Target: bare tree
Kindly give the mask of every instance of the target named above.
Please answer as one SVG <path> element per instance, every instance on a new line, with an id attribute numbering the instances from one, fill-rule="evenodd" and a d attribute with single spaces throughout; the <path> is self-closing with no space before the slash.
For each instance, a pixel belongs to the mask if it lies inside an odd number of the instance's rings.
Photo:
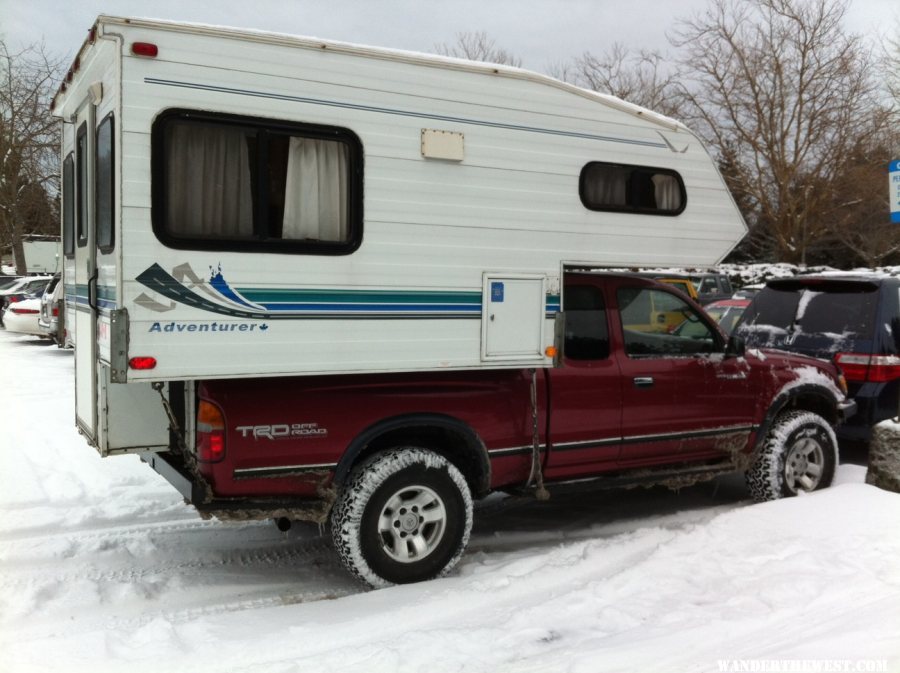
<path id="1" fill-rule="evenodd" d="M 491 38 L 483 31 L 465 32 L 457 33 L 455 42 L 451 44 L 441 43 L 434 46 L 436 53 L 447 56 L 477 61 L 489 62 L 517 67 L 521 67 L 522 63 L 521 59 L 505 49 L 496 46 L 495 40 Z"/>
<path id="2" fill-rule="evenodd" d="M 870 267 L 883 265 L 900 258 L 900 227 L 890 223 L 890 207 L 885 170 L 889 161 L 895 158 L 894 151 L 900 144 L 900 132 L 888 127 L 883 134 L 868 144 L 861 144 L 841 158 L 833 185 L 827 221 L 835 241 L 842 247 L 855 254 L 861 263 Z"/>
<path id="3" fill-rule="evenodd" d="M 681 72 L 679 82 L 691 122 L 721 153 L 726 146 L 734 153 L 733 174 L 747 196 L 752 219 L 767 228 L 780 261 L 805 263 L 809 247 L 829 230 L 842 157 L 879 135 L 889 121 L 890 111 L 880 105 L 878 83 L 868 66 L 872 56 L 859 37 L 845 33 L 842 24 L 847 6 L 846 0 L 713 0 L 708 11 L 682 23 L 672 41 L 680 50 Z"/>
<path id="4" fill-rule="evenodd" d="M 619 43 L 614 43 L 610 49 L 599 56 L 586 52 L 569 63 L 551 67 L 551 73 L 558 78 L 595 91 L 606 93 L 669 116 L 679 117 L 679 101 L 675 85 L 675 74 L 673 69 L 667 69 L 662 55 L 658 52 L 642 50 L 634 52 Z"/>
<path id="5" fill-rule="evenodd" d="M 60 62 L 50 57 L 41 45 L 33 45 L 12 53 L 5 42 L 0 39 L 0 235 L 4 244 L 12 246 L 19 274 L 24 274 L 26 269 L 22 238 L 26 234 L 59 231 L 55 213 L 59 187 L 59 121 L 50 116 L 49 105 L 59 80 Z"/>

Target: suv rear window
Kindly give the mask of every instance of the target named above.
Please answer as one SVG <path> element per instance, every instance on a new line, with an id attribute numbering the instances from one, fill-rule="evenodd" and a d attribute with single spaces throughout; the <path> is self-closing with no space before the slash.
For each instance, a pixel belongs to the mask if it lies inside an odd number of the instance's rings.
<path id="1" fill-rule="evenodd" d="M 750 346 L 778 347 L 813 355 L 828 355 L 855 347 L 865 349 L 871 345 L 878 298 L 877 285 L 863 282 L 834 282 L 805 284 L 793 281 L 768 286 L 757 295 L 744 314 L 736 332 L 745 339 Z M 859 344 L 860 340 L 868 341 L 868 345 Z"/>

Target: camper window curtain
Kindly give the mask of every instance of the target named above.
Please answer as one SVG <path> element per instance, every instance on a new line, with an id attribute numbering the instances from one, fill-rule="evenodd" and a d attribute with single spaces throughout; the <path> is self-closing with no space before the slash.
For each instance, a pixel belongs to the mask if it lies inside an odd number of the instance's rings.
<path id="1" fill-rule="evenodd" d="M 584 192 L 584 198 L 592 203 L 608 207 L 627 206 L 627 193 L 628 179 L 630 171 L 620 166 L 595 164 L 587 173 L 583 188 Z"/>
<path id="2" fill-rule="evenodd" d="M 657 209 L 668 211 L 676 211 L 680 209 L 681 205 L 681 192 L 679 184 L 676 178 L 671 175 L 658 173 L 652 176 Z"/>
<path id="3" fill-rule="evenodd" d="M 348 236 L 348 149 L 346 145 L 335 141 L 298 137 L 290 137 L 286 177 L 285 200 L 282 234 L 284 239 L 327 241 L 331 242 L 346 241 Z"/>
<path id="4" fill-rule="evenodd" d="M 249 237 L 253 235 L 253 203 L 247 133 L 243 129 L 219 125 L 204 125 L 193 123 L 172 123 L 166 135 L 167 145 L 167 220 L 169 230 L 176 235 L 188 237 Z"/>

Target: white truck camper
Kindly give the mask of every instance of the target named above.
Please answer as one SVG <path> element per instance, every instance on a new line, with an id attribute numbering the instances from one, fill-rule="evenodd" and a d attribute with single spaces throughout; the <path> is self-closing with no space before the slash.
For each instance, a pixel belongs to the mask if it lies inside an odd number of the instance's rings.
<path id="1" fill-rule="evenodd" d="M 190 24 L 100 16 L 81 49 L 52 105 L 62 123 L 63 231 L 68 329 L 76 347 L 76 424 L 101 454 L 169 449 L 171 419 L 181 415 L 186 443 L 191 446 L 196 382 L 209 379 L 553 366 L 554 318 L 561 305 L 561 276 L 567 267 L 700 266 L 718 263 L 747 231 L 713 160 L 695 135 L 681 123 L 620 100 L 517 68 L 283 35 Z"/>

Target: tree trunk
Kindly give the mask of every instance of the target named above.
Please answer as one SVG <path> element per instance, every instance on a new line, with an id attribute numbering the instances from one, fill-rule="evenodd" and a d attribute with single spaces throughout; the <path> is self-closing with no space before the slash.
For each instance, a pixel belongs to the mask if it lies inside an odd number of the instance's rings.
<path id="1" fill-rule="evenodd" d="M 22 236 L 22 227 L 21 218 L 18 213 L 13 213 L 12 217 L 13 223 L 12 251 L 16 267 L 16 274 L 22 276 L 27 275 L 27 266 Z"/>

